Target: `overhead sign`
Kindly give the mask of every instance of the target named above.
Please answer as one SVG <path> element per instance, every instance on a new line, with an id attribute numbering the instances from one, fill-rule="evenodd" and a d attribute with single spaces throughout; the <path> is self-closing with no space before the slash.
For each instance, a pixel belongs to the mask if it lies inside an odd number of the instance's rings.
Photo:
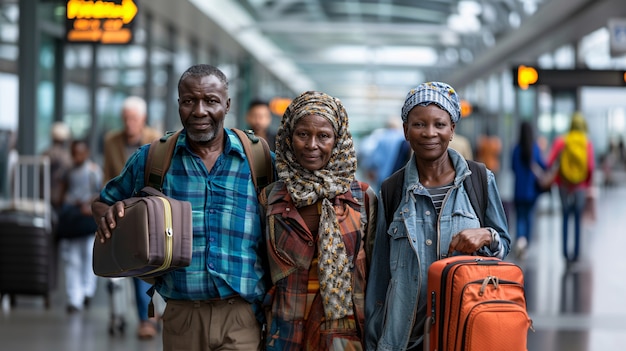
<path id="1" fill-rule="evenodd" d="M 520 88 L 524 90 L 528 89 L 529 85 L 535 84 L 538 79 L 538 74 L 536 68 L 520 65 L 517 69 L 517 84 Z"/>
<path id="2" fill-rule="evenodd" d="M 579 69 L 562 70 L 552 69 L 540 69 L 528 66 L 521 65 L 513 68 L 514 86 L 518 86 L 522 89 L 526 89 L 530 86 L 535 85 L 543 85 L 559 89 L 571 89 L 586 86 L 613 87 L 621 87 L 626 86 L 626 71 L 622 70 L 601 70 Z"/>
<path id="3" fill-rule="evenodd" d="M 66 38 L 67 42 L 84 43 L 117 44 L 127 44 L 131 42 L 133 37 L 132 26 L 138 11 L 137 0 L 68 0 L 66 8 Z"/>

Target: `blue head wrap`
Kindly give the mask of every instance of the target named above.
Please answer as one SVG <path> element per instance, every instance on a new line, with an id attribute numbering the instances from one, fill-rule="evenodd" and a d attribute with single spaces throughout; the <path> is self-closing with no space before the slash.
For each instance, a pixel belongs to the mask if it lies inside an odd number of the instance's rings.
<path id="1" fill-rule="evenodd" d="M 419 85 L 415 88 L 411 89 L 407 95 L 403 106 L 401 115 L 403 122 L 406 122 L 410 111 L 416 106 L 425 106 L 431 104 L 435 104 L 444 110 L 448 112 L 451 117 L 452 122 L 456 124 L 460 118 L 460 101 L 457 93 L 450 85 L 440 82 L 427 82 Z"/>

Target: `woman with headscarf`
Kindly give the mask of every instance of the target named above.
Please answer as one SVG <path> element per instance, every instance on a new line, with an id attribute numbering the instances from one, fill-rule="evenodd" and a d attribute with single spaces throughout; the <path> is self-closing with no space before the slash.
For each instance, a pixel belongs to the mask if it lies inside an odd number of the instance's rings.
<path id="1" fill-rule="evenodd" d="M 572 117 L 569 131 L 555 139 L 547 160 L 548 168 L 558 163 L 558 170 L 555 182 L 558 186 L 561 203 L 562 219 L 562 252 L 568 266 L 578 261 L 580 248 L 581 220 L 583 210 L 587 201 L 586 196 L 593 183 L 592 178 L 595 167 L 594 150 L 592 142 L 587 137 L 587 124 L 581 113 L 577 112 Z M 570 251 L 568 239 L 570 216 L 573 216 L 574 232 L 574 246 Z"/>
<path id="2" fill-rule="evenodd" d="M 321 92 L 308 91 L 295 98 L 285 111 L 276 138 L 276 164 L 278 180 L 261 191 L 260 202 L 266 206 L 266 240 L 268 249 L 269 265 L 273 287 L 268 295 L 271 308 L 266 346 L 268 350 L 340 350 L 344 348 L 362 349 L 362 333 L 364 321 L 364 293 L 366 284 L 368 239 L 375 233 L 377 197 L 369 186 L 355 179 L 356 157 L 352 138 L 348 128 L 348 117 L 340 100 Z"/>
<path id="3" fill-rule="evenodd" d="M 471 174 L 467 161 L 455 150 L 448 147 L 460 115 L 460 103 L 457 92 L 446 83 L 429 82 L 418 85 L 407 94 L 401 113 L 405 137 L 414 153 L 404 168 L 404 176 L 401 186 L 401 197 L 397 208 L 380 208 L 366 296 L 366 350 L 422 350 L 427 301 L 427 274 L 429 266 L 435 261 L 452 255 L 467 254 L 503 258 L 509 253 L 510 241 L 507 222 L 494 175 L 491 171 L 487 170 L 487 200 L 483 225 L 472 205 L 463 181 Z M 384 204 L 389 195 L 393 194 L 392 177 L 382 184 L 379 203 Z"/>

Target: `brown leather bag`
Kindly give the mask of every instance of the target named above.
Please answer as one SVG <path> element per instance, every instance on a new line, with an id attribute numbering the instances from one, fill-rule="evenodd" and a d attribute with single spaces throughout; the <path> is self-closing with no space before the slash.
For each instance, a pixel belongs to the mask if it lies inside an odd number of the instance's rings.
<path id="1" fill-rule="evenodd" d="M 125 216 L 117 219 L 117 225 L 112 233 L 112 237 L 103 243 L 95 241 L 94 248 L 93 270 L 96 275 L 106 277 L 132 277 L 149 278 L 161 275 L 172 270 L 188 266 L 191 262 L 192 254 L 192 240 L 193 236 L 191 203 L 184 201 L 179 201 L 166 196 L 159 191 L 151 187 L 146 187 L 141 190 L 149 196 L 135 197 L 124 200 L 125 208 Z"/>

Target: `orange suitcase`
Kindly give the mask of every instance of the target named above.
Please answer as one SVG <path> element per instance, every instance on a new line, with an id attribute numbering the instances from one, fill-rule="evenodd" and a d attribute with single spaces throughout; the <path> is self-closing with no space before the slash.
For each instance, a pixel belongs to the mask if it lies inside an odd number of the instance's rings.
<path id="1" fill-rule="evenodd" d="M 475 351 L 479 350 L 502 351 L 527 351 L 527 331 L 532 328 L 532 322 L 527 313 L 524 285 L 523 271 L 516 264 L 491 257 L 469 256 L 454 256 L 434 262 L 428 269 L 428 285 L 427 318 L 425 326 L 425 334 L 424 351 Z"/>

